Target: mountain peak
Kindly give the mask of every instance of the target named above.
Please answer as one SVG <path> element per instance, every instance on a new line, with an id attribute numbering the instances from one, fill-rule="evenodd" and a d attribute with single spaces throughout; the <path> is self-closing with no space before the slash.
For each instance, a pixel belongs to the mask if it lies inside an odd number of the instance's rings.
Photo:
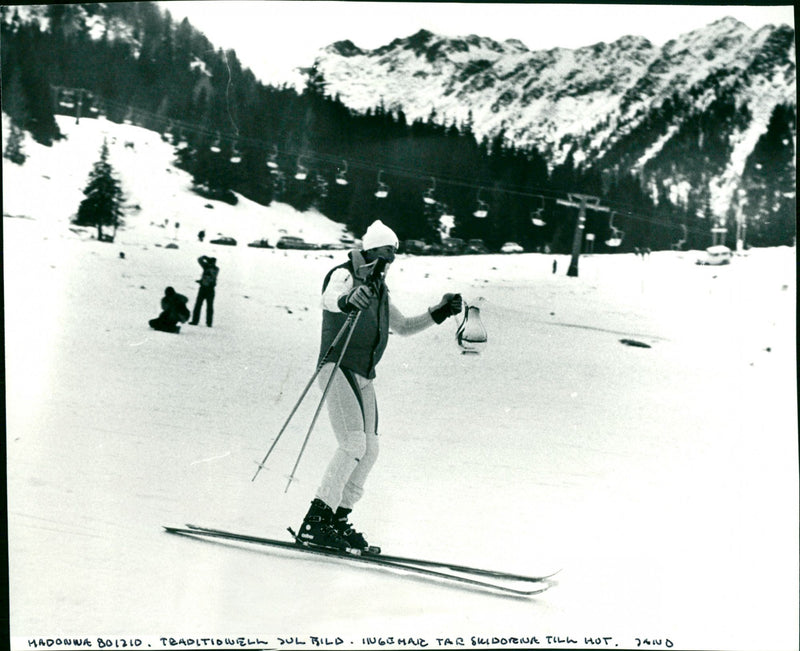
<path id="1" fill-rule="evenodd" d="M 737 29 L 743 27 L 747 27 L 744 23 L 735 18 L 731 16 L 727 16 L 710 23 L 708 27 L 721 27 L 727 29 Z"/>
<path id="2" fill-rule="evenodd" d="M 688 32 L 667 42 L 663 47 L 666 52 L 694 46 L 702 47 L 709 43 L 729 44 L 732 39 L 740 40 L 752 34 L 753 30 L 739 20 L 729 16 L 717 20 L 705 26 Z"/>
<path id="3" fill-rule="evenodd" d="M 511 38 L 512 39 L 507 39 L 503 42 L 509 49 L 514 50 L 521 52 L 526 52 L 530 51 L 528 47 L 519 39 Z"/>
<path id="4" fill-rule="evenodd" d="M 364 54 L 364 51 L 358 48 L 351 40 L 347 39 L 335 42 L 326 48 L 325 51 L 347 57 L 355 56 Z"/>
<path id="5" fill-rule="evenodd" d="M 414 51 L 418 51 L 425 48 L 435 36 L 433 33 L 425 29 L 420 29 L 420 30 L 405 40 L 405 47 Z"/>
<path id="6" fill-rule="evenodd" d="M 611 44 L 624 49 L 651 49 L 654 47 L 650 40 L 642 36 L 626 35 L 619 38 Z"/>

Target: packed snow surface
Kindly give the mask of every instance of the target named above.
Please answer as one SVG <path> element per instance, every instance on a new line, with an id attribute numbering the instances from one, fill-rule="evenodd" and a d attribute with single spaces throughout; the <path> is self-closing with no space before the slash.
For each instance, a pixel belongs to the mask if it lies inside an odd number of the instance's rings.
<path id="1" fill-rule="evenodd" d="M 490 341 L 479 355 L 463 355 L 455 342 L 456 318 L 409 338 L 393 335 L 375 381 L 380 409 L 381 455 L 352 519 L 384 551 L 534 574 L 560 570 L 556 587 L 533 599 L 509 598 L 411 576 L 262 548 L 201 541 L 166 534 L 161 526 L 192 523 L 287 540 L 286 526 L 298 527 L 335 445 L 323 410 L 288 492 L 285 484 L 322 393 L 314 385 L 255 482 L 252 475 L 314 372 L 320 325 L 319 291 L 325 271 L 345 258 L 345 251 L 285 251 L 246 247 L 248 238 L 277 237 L 282 230 L 315 242 L 336 241 L 343 229 L 318 213 L 298 213 L 283 205 L 213 204 L 190 193 L 188 176 L 171 166 L 169 149 L 156 135 L 134 127 L 63 119 L 67 139 L 47 149 L 25 141 L 26 165 L 3 162 L 6 403 L 11 634 L 15 649 L 65 639 L 141 642 L 141 648 L 201 648 L 204 639 L 228 639 L 249 647 L 313 648 L 314 642 L 353 648 L 455 647 L 459 637 L 467 647 L 587 647 L 589 637 L 616 648 L 773 649 L 798 648 L 798 502 L 794 248 L 750 250 L 725 267 L 697 267 L 694 251 L 581 257 L 579 278 L 566 277 L 568 257 L 536 254 L 397 258 L 386 277 L 395 303 L 408 315 L 424 310 L 452 290 L 479 308 Z M 112 244 L 69 224 L 104 135 L 127 197 L 127 222 Z M 214 327 L 184 325 L 179 336 L 148 329 L 167 284 L 194 300 L 200 254 L 216 256 L 220 267 Z M 236 248 L 198 242 L 200 228 L 237 237 Z"/>

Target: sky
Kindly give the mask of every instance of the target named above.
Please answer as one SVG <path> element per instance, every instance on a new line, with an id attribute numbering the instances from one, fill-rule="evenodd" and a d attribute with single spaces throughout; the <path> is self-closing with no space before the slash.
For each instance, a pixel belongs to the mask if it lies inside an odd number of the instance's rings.
<path id="1" fill-rule="evenodd" d="M 423 28 L 440 35 L 454 37 L 476 34 L 500 41 L 512 38 L 522 41 L 532 51 L 556 47 L 575 48 L 601 42 L 610 42 L 626 35 L 644 36 L 658 46 L 681 34 L 706 25 L 724 16 L 733 16 L 755 30 L 766 24 L 794 24 L 793 6 L 789 4 L 772 6 L 715 5 L 574 4 L 439 2 L 376 2 L 297 0 L 280 1 L 274 0 L 173 0 L 156 3 L 169 10 L 176 21 L 186 17 L 218 47 L 235 50 L 240 61 L 266 83 L 285 81 L 295 67 L 310 67 L 319 49 L 339 40 L 349 39 L 361 49 L 373 49 L 413 34 Z"/>

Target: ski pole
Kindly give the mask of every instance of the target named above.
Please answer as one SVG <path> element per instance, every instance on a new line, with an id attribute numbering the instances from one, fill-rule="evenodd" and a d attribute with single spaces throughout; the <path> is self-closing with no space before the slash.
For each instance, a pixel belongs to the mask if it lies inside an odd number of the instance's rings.
<path id="1" fill-rule="evenodd" d="M 348 317 L 319 363 L 316 369 L 277 435 L 275 439 L 262 460 L 258 465 L 257 469 L 251 481 L 255 481 L 256 478 L 274 449 L 278 441 L 286 429 L 320 372 L 328 357 L 332 352 L 346 330 L 349 326 L 351 332 L 354 327 L 358 312 L 352 312 Z"/>
<path id="2" fill-rule="evenodd" d="M 288 488 L 294 479 L 295 474 L 315 424 L 318 417 L 335 374 L 340 365 L 348 346 L 356 324 L 362 312 L 358 311 L 353 321 L 353 325 L 348 333 L 342 349 L 324 389 L 321 399 L 312 420 L 289 478 L 284 493 L 288 492 Z"/>
<path id="3" fill-rule="evenodd" d="M 267 458 L 274 448 L 279 438 L 315 379 L 340 339 L 345 330 L 349 326 L 348 334 L 333 371 L 338 368 L 344 356 L 361 312 L 360 311 L 350 313 L 323 357 L 295 407 L 259 466 L 253 478 L 257 476 Z M 289 479 L 289 485 L 293 479 L 295 471 L 320 411 L 333 377 L 333 372 L 327 383 L 303 444 L 300 454 Z M 387 261 L 383 259 L 378 259 L 371 273 L 367 285 L 376 288 L 387 265 Z"/>

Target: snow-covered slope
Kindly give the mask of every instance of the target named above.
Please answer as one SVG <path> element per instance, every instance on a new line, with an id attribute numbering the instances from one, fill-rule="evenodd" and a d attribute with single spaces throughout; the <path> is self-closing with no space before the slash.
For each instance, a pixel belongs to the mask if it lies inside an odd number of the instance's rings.
<path id="1" fill-rule="evenodd" d="M 48 148 L 26 139 L 24 150 L 31 160 L 22 167 L 4 162 L 4 188 L 14 190 L 3 194 L 3 212 L 10 215 L 46 215 L 54 226 L 63 227 L 75 216 L 93 164 L 99 159 L 100 149 L 105 138 L 109 147 L 109 161 L 120 180 L 125 198 L 125 225 L 118 233 L 117 244 L 144 243 L 159 245 L 196 241 L 198 232 L 204 229 L 208 240 L 220 235 L 233 236 L 241 247 L 256 239 L 266 238 L 273 244 L 284 234 L 302 237 L 307 241 L 320 244 L 337 242 L 345 232 L 344 228 L 313 209 L 301 214 L 290 206 L 276 202 L 266 208 L 239 195 L 237 206 L 207 200 L 191 192 L 191 175 L 173 166 L 174 148 L 156 133 L 133 125 L 115 124 L 102 119 L 81 119 L 77 125 L 73 117 L 57 116 L 59 127 L 66 137 Z M 82 229 L 87 237 L 94 237 L 95 230 Z M 30 170 L 35 167 L 38 173 L 33 178 Z M 4 135 L 8 126 L 4 115 Z"/>
<path id="2" fill-rule="evenodd" d="M 319 418 L 290 491 L 283 489 L 322 391 L 313 388 L 257 481 L 250 478 L 314 370 L 319 333 L 320 280 L 345 252 L 267 250 L 199 244 L 193 233 L 270 225 L 320 238 L 330 231 L 320 216 L 246 207 L 206 210 L 167 161 L 157 137 L 120 125 L 105 124 L 115 166 L 139 211 L 111 245 L 68 227 L 102 135 L 87 122 L 61 125 L 70 138 L 47 149 L 24 143 L 30 157 L 22 168 L 3 160 L 3 242 L 11 648 L 92 648 L 173 648 L 314 648 L 313 636 L 340 648 L 453 648 L 458 637 L 468 647 L 565 648 L 546 636 L 578 640 L 610 636 L 610 648 L 642 648 L 645 639 L 678 649 L 793 649 L 798 639 L 798 503 L 795 318 L 795 249 L 755 249 L 722 269 L 696 266 L 691 253 L 583 256 L 578 278 L 566 277 L 567 258 L 536 254 L 435 257 L 399 256 L 387 275 L 394 302 L 407 314 L 423 310 L 447 291 L 460 291 L 468 303 L 479 305 L 490 340 L 480 356 L 460 355 L 454 319 L 408 339 L 393 335 L 375 381 L 381 413 L 381 455 L 352 520 L 385 550 L 532 573 L 561 568 L 558 585 L 536 600 L 506 599 L 393 574 L 270 552 L 174 538 L 160 526 L 190 522 L 276 537 L 299 523 L 335 444 L 326 417 Z M 221 266 L 214 328 L 184 326 L 179 336 L 148 329 L 166 284 L 193 297 L 199 254 L 214 252 Z M 624 346 L 620 339 L 635 339 L 651 348 Z M 177 250 L 167 248 L 178 219 Z M 539 644 L 509 641 L 536 636 Z"/>

